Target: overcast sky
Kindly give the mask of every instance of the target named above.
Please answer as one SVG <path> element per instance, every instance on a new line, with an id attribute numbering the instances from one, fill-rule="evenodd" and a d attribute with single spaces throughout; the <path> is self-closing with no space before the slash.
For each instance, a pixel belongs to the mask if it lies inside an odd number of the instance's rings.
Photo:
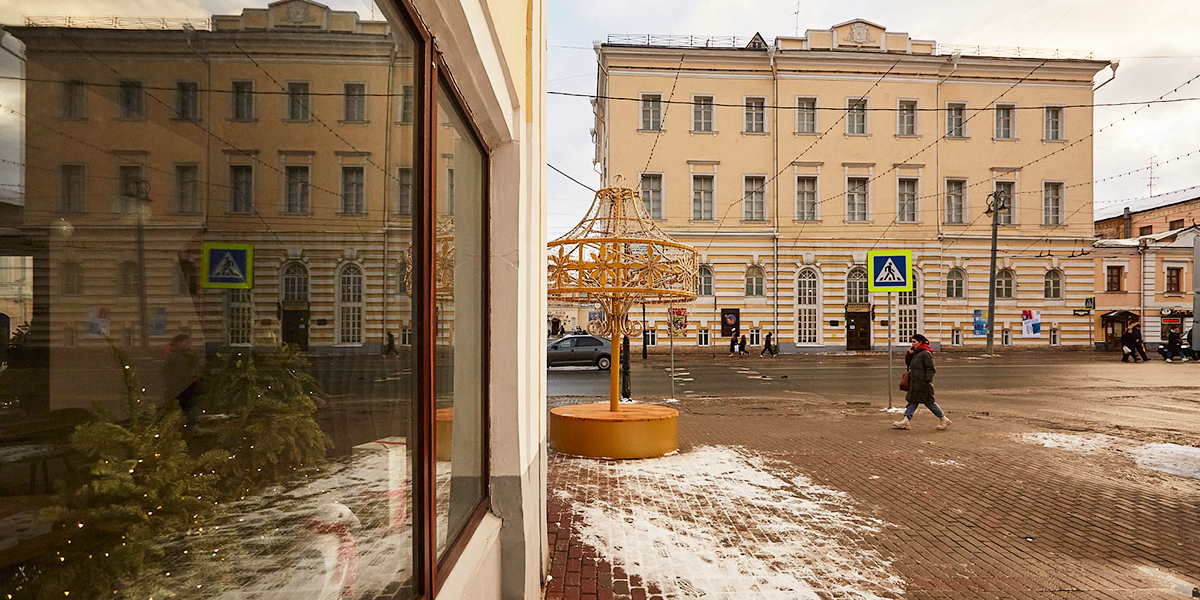
<path id="1" fill-rule="evenodd" d="M 590 94 L 595 92 L 596 62 L 592 44 L 614 33 L 750 36 L 759 31 L 767 39 L 821 29 L 856 18 L 864 18 L 889 29 L 943 44 L 1053 48 L 1094 52 L 1097 59 L 1121 59 L 1117 79 L 1096 93 L 1097 103 L 1153 100 L 1200 73 L 1200 38 L 1192 27 L 1200 20 L 1200 3 L 1195 0 L 1159 0 L 1138 4 L 1122 0 L 978 0 L 968 5 L 958 0 L 846 0 L 798 3 L 794 0 L 609 0 L 605 2 L 550 0 L 548 90 Z M 1101 179 L 1148 166 L 1153 156 L 1162 163 L 1200 148 L 1200 101 L 1153 105 L 1129 117 L 1138 106 L 1102 107 L 1095 111 L 1095 129 L 1126 119 L 1095 137 L 1095 178 Z M 236 14 L 243 6 L 266 7 L 266 0 L 254 3 L 219 0 L 0 0 L 0 23 L 19 24 L 32 5 L 39 14 L 206 17 L 212 14 Z M 587 99 L 549 96 L 547 161 L 593 188 L 601 184 L 593 166 L 592 113 Z M 591 192 L 548 169 L 549 235 L 552 240 L 577 222 L 591 202 Z M 1159 193 L 1200 184 L 1200 153 L 1155 167 L 1154 192 Z M 1097 207 L 1149 195 L 1148 171 L 1094 185 Z M 372 15 L 370 0 L 327 1 L 332 8 L 355 10 L 366 19 Z M 1168 98 L 1200 97 L 1200 80 L 1181 89 Z M 10 57 L 4 56 L 0 68 L 11 73 Z M 1109 78 L 1107 69 L 1097 75 L 1097 84 Z M 0 126 L 12 124 L 0 110 Z"/>

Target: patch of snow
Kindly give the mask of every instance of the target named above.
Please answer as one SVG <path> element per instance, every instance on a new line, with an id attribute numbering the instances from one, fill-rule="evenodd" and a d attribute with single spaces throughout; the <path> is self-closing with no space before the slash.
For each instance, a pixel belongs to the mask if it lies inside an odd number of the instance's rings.
<path id="1" fill-rule="evenodd" d="M 30 510 L 15 513 L 0 519 L 0 550 L 15 546 L 20 542 L 50 533 L 51 529 L 48 523 L 41 522 L 36 519 L 36 511 Z"/>
<path id="2" fill-rule="evenodd" d="M 1200 479 L 1200 448 L 1171 444 L 1156 443 L 1144 446 L 1134 451 L 1138 456 L 1136 460 L 1138 465 L 1142 467 L 1177 475 Z"/>
<path id="3" fill-rule="evenodd" d="M 628 504 L 613 504 L 599 500 L 575 505 L 582 518 L 578 526 L 582 541 L 595 547 L 600 556 L 662 589 L 664 596 L 734 599 L 746 598 L 783 599 L 834 597 L 874 599 L 903 595 L 903 580 L 887 571 L 891 563 L 874 550 L 857 547 L 853 540 L 888 525 L 881 520 L 857 514 L 848 494 L 816 484 L 804 474 L 794 472 L 787 463 L 771 461 L 743 450 L 726 447 L 699 447 L 685 454 L 637 461 L 595 462 L 595 470 L 619 480 Z"/>
<path id="4" fill-rule="evenodd" d="M 1114 441 L 1113 437 L 1101 434 L 1089 434 L 1083 435 L 1056 433 L 1026 433 L 1021 436 L 1022 441 L 1043 446 L 1049 448 L 1059 448 L 1079 452 L 1092 452 L 1104 449 L 1111 445 Z"/>
<path id="5" fill-rule="evenodd" d="M 963 468 L 965 465 L 953 460 L 931 460 L 929 464 L 936 466 L 950 466 L 958 468 Z"/>

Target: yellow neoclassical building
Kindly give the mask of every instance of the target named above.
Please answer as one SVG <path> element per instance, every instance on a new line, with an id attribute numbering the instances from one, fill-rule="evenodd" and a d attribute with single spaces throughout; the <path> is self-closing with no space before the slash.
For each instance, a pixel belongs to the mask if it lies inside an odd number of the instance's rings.
<path id="1" fill-rule="evenodd" d="M 893 331 L 899 345 L 919 331 L 943 346 L 981 346 L 986 336 L 975 334 L 975 311 L 988 309 L 991 214 L 984 214 L 993 191 L 1008 199 L 1008 209 L 999 211 L 996 343 L 1015 346 L 1087 345 L 1090 319 L 1073 313 L 1093 291 L 1092 259 L 1079 257 L 1092 244 L 1092 77 L 1109 63 L 1088 56 L 998 48 L 951 49 L 859 19 L 797 37 L 737 39 L 676 36 L 613 36 L 596 47 L 599 65 L 595 120 L 596 164 L 603 177 L 621 174 L 639 181 L 648 210 L 668 234 L 697 248 L 701 255 L 699 296 L 690 309 L 686 345 L 722 344 L 718 322 L 722 312 L 739 311 L 741 332 L 754 344 L 769 331 L 784 350 L 883 349 L 887 344 L 887 295 L 869 293 L 867 255 L 872 250 L 911 250 L 916 291 L 894 295 Z M 667 335 L 664 310 L 648 311 L 650 343 Z M 1023 319 L 1041 315 L 1038 334 L 1022 331 Z"/>

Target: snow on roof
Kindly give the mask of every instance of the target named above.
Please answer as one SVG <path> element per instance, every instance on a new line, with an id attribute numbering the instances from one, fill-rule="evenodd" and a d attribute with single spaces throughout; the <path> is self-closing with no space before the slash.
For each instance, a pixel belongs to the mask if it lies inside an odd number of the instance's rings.
<path id="1" fill-rule="evenodd" d="M 1101 248 L 1138 247 L 1142 240 L 1146 240 L 1147 244 L 1158 247 L 1192 247 L 1195 235 L 1200 232 L 1200 225 L 1193 225 L 1187 227 L 1158 233 L 1130 238 L 1112 239 L 1101 239 L 1094 242 L 1094 247 Z"/>
<path id="2" fill-rule="evenodd" d="M 1122 215 L 1126 207 L 1133 213 L 1136 213 L 1200 198 L 1200 185 L 1165 193 L 1153 196 L 1122 201 L 1105 201 L 1097 202 L 1094 211 L 1094 221 L 1099 221 Z"/>

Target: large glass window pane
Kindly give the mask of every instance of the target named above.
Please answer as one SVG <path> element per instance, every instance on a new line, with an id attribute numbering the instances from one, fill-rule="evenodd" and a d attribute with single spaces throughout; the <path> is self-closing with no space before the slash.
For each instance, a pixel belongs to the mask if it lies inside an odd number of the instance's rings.
<path id="1" fill-rule="evenodd" d="M 442 85 L 437 100 L 436 155 L 445 161 L 435 188 L 435 252 L 436 350 L 437 372 L 435 384 L 437 408 L 435 441 L 438 449 L 436 476 L 437 551 L 439 559 L 463 528 L 486 494 L 484 357 L 483 349 L 487 347 L 484 302 L 487 287 L 483 241 L 487 234 L 484 207 L 486 154 L 465 120 L 447 86 Z"/>

